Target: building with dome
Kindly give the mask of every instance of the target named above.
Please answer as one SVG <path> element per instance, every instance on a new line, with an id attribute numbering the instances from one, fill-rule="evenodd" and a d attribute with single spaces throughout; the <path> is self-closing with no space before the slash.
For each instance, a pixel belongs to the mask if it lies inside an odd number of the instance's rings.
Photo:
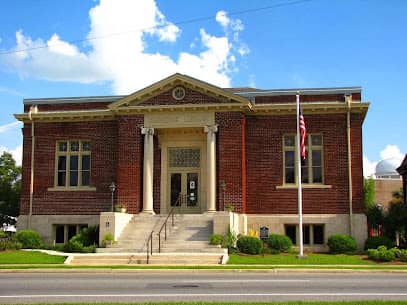
<path id="1" fill-rule="evenodd" d="M 386 209 L 389 207 L 389 203 L 392 199 L 392 192 L 399 190 L 402 186 L 402 182 L 400 174 L 397 171 L 397 169 L 400 165 L 402 161 L 398 158 L 389 158 L 381 161 L 376 165 L 375 176 L 375 202 L 381 206 Z"/>

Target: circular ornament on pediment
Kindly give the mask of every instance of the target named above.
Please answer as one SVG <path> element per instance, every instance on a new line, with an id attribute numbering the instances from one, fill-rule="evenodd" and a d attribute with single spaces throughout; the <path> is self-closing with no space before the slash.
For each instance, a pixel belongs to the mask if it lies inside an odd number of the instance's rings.
<path id="1" fill-rule="evenodd" d="M 183 100 L 185 97 L 186 93 L 184 88 L 180 86 L 178 86 L 174 88 L 172 92 L 172 95 L 175 100 Z"/>

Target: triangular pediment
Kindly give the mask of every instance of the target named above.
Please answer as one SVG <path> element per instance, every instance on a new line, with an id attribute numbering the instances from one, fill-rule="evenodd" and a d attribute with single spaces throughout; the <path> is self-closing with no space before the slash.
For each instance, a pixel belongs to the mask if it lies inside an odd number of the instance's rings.
<path id="1" fill-rule="evenodd" d="M 179 107 L 213 106 L 215 105 L 219 107 L 226 106 L 238 106 L 251 107 L 251 103 L 248 99 L 218 87 L 185 75 L 177 73 L 171 76 L 149 86 L 125 97 L 109 105 L 109 108 L 113 110 L 120 110 L 126 108 L 146 108 Z"/>

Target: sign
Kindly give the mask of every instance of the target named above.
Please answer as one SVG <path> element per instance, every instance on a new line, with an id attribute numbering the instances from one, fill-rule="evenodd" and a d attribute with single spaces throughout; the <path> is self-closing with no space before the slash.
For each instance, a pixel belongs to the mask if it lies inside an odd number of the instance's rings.
<path id="1" fill-rule="evenodd" d="M 267 227 L 261 227 L 259 232 L 259 236 L 261 240 L 267 240 L 269 236 L 269 228 Z"/>

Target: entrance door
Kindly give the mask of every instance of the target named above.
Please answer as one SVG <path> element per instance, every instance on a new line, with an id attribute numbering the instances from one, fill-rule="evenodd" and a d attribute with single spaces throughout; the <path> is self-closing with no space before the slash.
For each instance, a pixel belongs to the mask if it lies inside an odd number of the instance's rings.
<path id="1" fill-rule="evenodd" d="M 169 179 L 168 183 L 169 187 L 169 191 L 170 207 L 179 206 L 181 213 L 200 213 L 200 148 L 169 148 Z"/>
<path id="2" fill-rule="evenodd" d="M 195 171 L 185 171 L 183 172 L 174 172 L 170 173 L 170 200 L 171 207 L 178 206 L 180 207 L 180 211 L 184 213 L 199 213 L 199 202 L 200 198 L 199 193 L 199 173 Z"/>

